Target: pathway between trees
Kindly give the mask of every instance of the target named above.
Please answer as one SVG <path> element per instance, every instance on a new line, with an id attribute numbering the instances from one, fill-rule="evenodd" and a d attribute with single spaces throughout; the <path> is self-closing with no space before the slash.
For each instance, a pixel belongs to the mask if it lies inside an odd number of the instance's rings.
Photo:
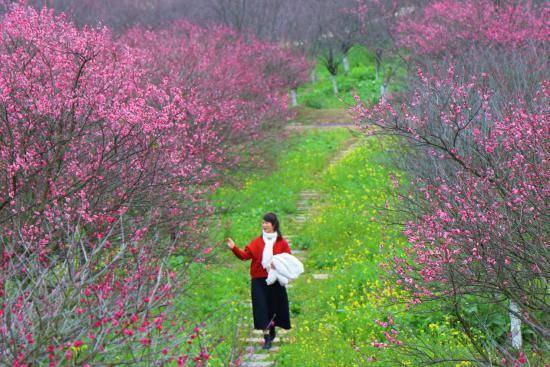
<path id="1" fill-rule="evenodd" d="M 254 330 L 251 321 L 250 316 L 247 316 L 239 326 L 238 335 L 243 335 L 243 340 L 246 344 L 246 353 L 243 359 L 242 367 L 270 367 L 275 365 L 276 355 L 289 332 L 281 329 L 277 329 L 277 336 L 273 342 L 272 348 L 268 350 L 262 350 L 263 338 L 261 330 Z M 287 217 L 288 223 L 286 227 L 298 232 L 303 224 L 307 221 L 310 215 L 310 209 L 314 206 L 314 202 L 322 199 L 324 193 L 314 190 L 303 190 L 300 194 L 300 198 L 297 203 L 297 212 Z M 334 155 L 328 163 L 326 169 L 331 166 L 336 164 L 346 155 L 353 150 L 358 142 L 358 138 L 352 137 L 345 142 L 343 147 Z M 300 129 L 298 130 L 321 128 L 331 128 L 346 127 L 353 128 L 355 125 L 347 123 L 335 123 L 324 125 L 292 125 L 288 129 Z M 292 232 L 283 234 L 292 249 L 292 253 L 303 262 L 307 256 L 307 251 L 298 249 L 293 247 L 292 240 L 295 236 Z M 314 280 L 321 281 L 328 278 L 331 274 L 323 273 L 313 273 L 306 266 L 303 277 L 310 277 Z M 290 283 L 287 287 L 289 295 L 289 301 L 292 305 L 293 293 L 300 291 Z M 252 305 L 249 299 L 241 301 L 251 309 Z M 296 328 L 296 323 L 292 319 L 292 327 Z"/>

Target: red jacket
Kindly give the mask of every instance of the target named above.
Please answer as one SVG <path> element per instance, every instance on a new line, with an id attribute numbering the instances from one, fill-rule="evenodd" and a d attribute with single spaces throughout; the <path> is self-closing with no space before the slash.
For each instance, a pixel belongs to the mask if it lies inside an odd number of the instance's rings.
<path id="1" fill-rule="evenodd" d="M 244 260 L 252 259 L 250 270 L 250 274 L 252 278 L 265 278 L 268 276 L 267 272 L 263 267 L 261 263 L 263 251 L 265 244 L 261 235 L 251 241 L 243 250 L 239 249 L 236 245 L 232 250 L 233 252 L 239 259 Z M 285 252 L 290 254 L 291 252 L 290 248 L 286 240 L 279 236 L 273 246 L 273 255 L 279 254 Z"/>

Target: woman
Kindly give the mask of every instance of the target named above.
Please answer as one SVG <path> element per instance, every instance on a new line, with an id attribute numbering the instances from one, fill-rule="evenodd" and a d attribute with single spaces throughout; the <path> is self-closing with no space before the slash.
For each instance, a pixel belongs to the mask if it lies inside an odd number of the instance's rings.
<path id="1" fill-rule="evenodd" d="M 290 321 L 288 299 L 286 289 L 277 282 L 268 286 L 266 282 L 269 267 L 273 267 L 271 260 L 274 255 L 285 252 L 290 254 L 291 252 L 288 244 L 281 234 L 278 218 L 274 213 L 268 213 L 263 216 L 262 235 L 254 239 L 242 250 L 237 247 L 231 238 L 226 239 L 228 246 L 239 259 L 244 260 L 252 259 L 250 268 L 251 282 L 251 290 L 254 324 L 254 328 L 264 332 L 264 342 L 263 349 L 269 349 L 276 334 L 275 327 L 277 326 L 287 330 L 291 328 Z"/>

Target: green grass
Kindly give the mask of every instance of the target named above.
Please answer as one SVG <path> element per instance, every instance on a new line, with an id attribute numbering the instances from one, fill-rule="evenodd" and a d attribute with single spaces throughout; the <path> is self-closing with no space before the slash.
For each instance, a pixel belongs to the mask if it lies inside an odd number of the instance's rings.
<path id="1" fill-rule="evenodd" d="M 437 345 L 440 351 L 457 344 L 455 339 L 462 336 L 446 320 L 442 313 L 428 316 L 407 313 L 402 303 L 407 295 L 395 286 L 385 282 L 380 264 L 388 260 L 393 253 L 400 252 L 405 243 L 399 226 L 393 226 L 380 220 L 392 220 L 384 210 L 396 206 L 390 172 L 400 178 L 400 172 L 392 172 L 387 163 L 386 151 L 389 145 L 370 138 L 349 154 L 337 165 L 328 170 L 321 180 L 326 199 L 311 211 L 315 215 L 301 230 L 296 241 L 309 249 L 306 267 L 308 273 L 323 272 L 331 274 L 328 280 L 314 280 L 307 274 L 299 279 L 289 293 L 295 328 L 278 356 L 278 366 L 300 367 L 329 366 L 364 366 L 370 361 L 382 362 L 393 358 L 391 349 L 381 349 L 371 346 L 373 341 L 385 342 L 384 330 L 375 320 L 387 321 L 389 314 L 401 326 L 418 332 L 437 329 L 440 334 L 426 334 L 424 338 Z M 399 339 L 408 340 L 414 336 L 399 334 Z M 401 360 L 406 364 L 415 365 L 413 360 Z"/>
<path id="2" fill-rule="evenodd" d="M 374 316 L 379 311 L 370 298 L 370 291 L 377 287 L 379 252 L 379 245 L 387 237 L 396 237 L 396 231 L 389 232 L 380 224 L 372 219 L 378 216 L 376 211 L 389 199 L 390 181 L 388 169 L 377 163 L 383 153 L 380 147 L 372 143 L 356 148 L 337 165 L 330 168 L 322 178 L 326 200 L 313 209 L 314 216 L 301 230 L 297 241 L 305 241 L 309 250 L 306 266 L 309 272 L 327 272 L 332 276 L 326 280 L 314 280 L 309 276 L 303 276 L 291 290 L 290 296 L 297 326 L 293 332 L 289 343 L 284 345 L 278 363 L 282 366 L 332 366 L 336 360 L 339 366 L 362 366 L 360 355 L 352 349 L 351 340 L 356 339 L 358 343 L 370 339 L 374 336 L 369 328 Z"/>
<path id="3" fill-rule="evenodd" d="M 223 336 L 225 338 L 211 354 L 211 366 L 227 365 L 234 341 L 235 326 L 239 318 L 243 316 L 251 318 L 251 311 L 240 302 L 249 299 L 249 262 L 241 262 L 227 248 L 223 238 L 232 237 L 241 249 L 253 238 L 261 234 L 261 220 L 264 213 L 272 210 L 279 216 L 283 234 L 293 225 L 287 221 L 288 215 L 296 212 L 295 206 L 300 190 L 319 186 L 321 182 L 316 177 L 322 171 L 328 160 L 351 135 L 344 129 L 326 131 L 314 130 L 309 132 L 296 134 L 270 154 L 275 156 L 276 166 L 265 172 L 258 172 L 244 179 L 238 187 L 221 187 L 212 199 L 217 207 L 226 209 L 226 213 L 220 216 L 220 227 L 212 227 L 212 243 L 219 244 L 206 263 L 193 264 L 190 270 L 189 291 L 184 303 L 180 303 L 179 308 L 195 320 L 199 320 L 207 318 L 204 337 L 211 343 Z"/>

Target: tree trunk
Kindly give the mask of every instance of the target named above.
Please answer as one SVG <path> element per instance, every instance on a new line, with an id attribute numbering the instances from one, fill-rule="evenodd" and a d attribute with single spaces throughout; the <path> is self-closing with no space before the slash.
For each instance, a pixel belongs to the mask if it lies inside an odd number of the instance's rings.
<path id="1" fill-rule="evenodd" d="M 384 103 L 385 102 L 386 102 L 387 85 L 385 83 L 380 86 L 380 101 Z"/>
<path id="2" fill-rule="evenodd" d="M 312 69 L 310 75 L 310 79 L 312 84 L 316 84 L 317 80 L 316 70 L 314 69 Z"/>
<path id="3" fill-rule="evenodd" d="M 292 107 L 294 107 L 298 106 L 297 99 L 297 93 L 296 89 L 291 89 L 290 93 L 291 95 L 291 99 Z"/>
<path id="4" fill-rule="evenodd" d="M 382 60 L 382 51 L 379 49 L 378 48 L 375 52 L 375 56 L 376 74 L 376 80 L 378 80 L 380 75 Z M 383 71 L 382 72 L 383 74 Z"/>
<path id="5" fill-rule="evenodd" d="M 516 350 L 520 350 L 522 347 L 521 321 L 515 314 L 520 312 L 518 305 L 512 300 L 510 300 L 510 311 L 509 313 L 511 325 L 511 333 L 512 345 Z"/>
<path id="6" fill-rule="evenodd" d="M 333 91 L 335 95 L 338 94 L 338 88 L 335 76 L 333 75 L 330 76 L 331 80 L 333 89 Z"/>
<path id="7" fill-rule="evenodd" d="M 348 57 L 347 55 L 344 55 L 342 60 L 344 71 L 346 75 L 348 74 L 350 69 Z"/>

